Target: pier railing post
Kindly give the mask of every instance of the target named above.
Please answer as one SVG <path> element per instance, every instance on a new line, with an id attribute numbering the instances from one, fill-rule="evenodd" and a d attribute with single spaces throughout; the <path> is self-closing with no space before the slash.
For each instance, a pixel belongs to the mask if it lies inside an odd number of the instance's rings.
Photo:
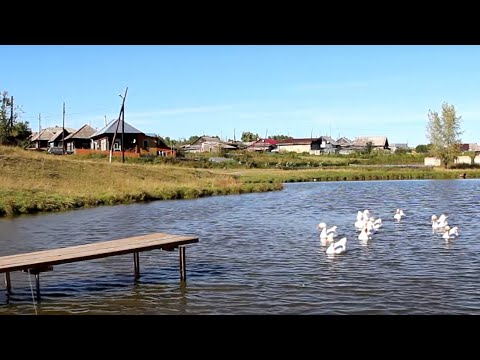
<path id="1" fill-rule="evenodd" d="M 186 263 L 185 250 L 185 246 L 179 246 L 180 267 L 180 280 L 182 281 L 186 281 Z"/>

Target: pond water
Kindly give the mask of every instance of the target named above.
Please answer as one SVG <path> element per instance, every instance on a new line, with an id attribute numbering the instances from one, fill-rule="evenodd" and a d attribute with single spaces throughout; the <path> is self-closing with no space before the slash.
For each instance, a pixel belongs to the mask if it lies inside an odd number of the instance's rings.
<path id="1" fill-rule="evenodd" d="M 55 266 L 53 271 L 41 274 L 42 301 L 33 304 L 29 275 L 21 272 L 11 273 L 13 292 L 8 302 L 4 286 L 0 286 L 0 314 L 140 314 L 480 314 L 480 271 L 478 226 L 480 216 L 476 208 L 480 179 L 455 180 L 420 180 L 287 183 L 283 191 L 125 205 L 0 219 L 0 256 L 121 238 L 156 232 L 199 236 L 199 243 L 186 246 L 187 283 L 180 282 L 178 252 L 156 250 L 140 253 L 141 279 L 136 283 L 133 278 L 133 258 L 131 254 Z M 327 256 L 319 242 L 318 222 L 337 225 L 338 239 L 347 236 L 348 252 L 333 257 Z M 370 210 L 372 216 L 382 218 L 384 225 L 366 245 L 358 240 L 354 225 L 357 211 Z M 447 214 L 450 225 L 459 227 L 460 237 L 447 243 L 439 234 L 431 233 L 430 215 Z M 407 216 L 397 223 L 393 218 L 396 208 L 402 208 Z"/>

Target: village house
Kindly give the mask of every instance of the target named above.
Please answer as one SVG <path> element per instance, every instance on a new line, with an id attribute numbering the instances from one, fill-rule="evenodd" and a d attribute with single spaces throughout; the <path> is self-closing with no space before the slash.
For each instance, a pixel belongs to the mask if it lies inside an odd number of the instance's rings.
<path id="1" fill-rule="evenodd" d="M 94 134 L 97 130 L 86 124 L 78 130 L 72 133 L 65 137 L 66 149 L 69 152 L 74 152 L 75 149 L 90 149 L 92 146 L 92 141 L 90 137 Z"/>
<path id="2" fill-rule="evenodd" d="M 291 138 L 287 139 L 281 140 L 277 143 L 277 148 L 278 152 L 292 152 L 301 153 L 305 152 L 309 153 L 310 152 L 313 139 L 311 138 L 304 138 L 296 139 Z"/>
<path id="3" fill-rule="evenodd" d="M 183 145 L 182 148 L 184 152 L 190 153 L 213 152 L 217 152 L 222 149 L 227 151 L 230 150 L 236 150 L 237 148 L 235 145 L 222 142 L 219 137 L 215 136 L 206 136 L 201 136 L 191 144 Z"/>
<path id="4" fill-rule="evenodd" d="M 409 151 L 410 149 L 408 145 L 408 143 L 391 143 L 389 147 L 392 153 L 396 152 L 399 149 L 406 150 L 404 151 Z"/>
<path id="5" fill-rule="evenodd" d="M 38 150 L 47 150 L 54 147 L 62 147 L 62 140 L 63 142 L 62 134 L 62 130 L 65 129 L 64 138 L 77 130 L 72 128 L 67 127 L 63 128 L 63 127 L 56 126 L 54 127 L 50 127 L 43 129 L 39 132 L 33 133 L 30 140 L 32 147 Z"/>
<path id="6" fill-rule="evenodd" d="M 356 150 L 359 151 L 365 150 L 367 148 L 369 143 L 371 143 L 372 149 L 373 150 L 389 150 L 389 144 L 388 140 L 386 136 L 363 136 L 359 137 L 356 137 L 353 141 L 352 147 Z"/>
<path id="7" fill-rule="evenodd" d="M 313 140 L 311 143 L 310 154 L 317 155 L 324 154 L 337 153 L 340 148 L 340 146 L 335 140 L 328 136 L 322 136 L 317 139 Z"/>
<path id="8" fill-rule="evenodd" d="M 354 153 L 353 145 L 353 141 L 345 137 L 340 137 L 340 138 L 336 140 L 338 147 L 339 145 L 338 154 L 343 155 L 347 155 L 352 153 L 353 151 Z"/>
<path id="9" fill-rule="evenodd" d="M 176 154 L 174 150 L 166 145 L 162 138 L 148 135 L 135 128 L 126 122 L 123 123 L 123 132 L 124 150 L 125 156 L 135 157 L 139 157 L 143 155 L 156 155 L 165 156 L 170 155 L 175 156 Z M 103 128 L 90 136 L 91 144 L 91 149 L 75 148 L 75 154 L 101 153 L 108 154 L 113 143 L 113 156 L 122 156 L 122 124 L 118 119 L 114 119 Z"/>

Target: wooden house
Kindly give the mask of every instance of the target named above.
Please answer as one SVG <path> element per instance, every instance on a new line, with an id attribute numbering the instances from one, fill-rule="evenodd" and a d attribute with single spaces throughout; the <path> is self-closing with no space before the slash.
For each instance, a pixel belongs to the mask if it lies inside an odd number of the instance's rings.
<path id="1" fill-rule="evenodd" d="M 171 148 L 167 146 L 162 138 L 155 136 L 146 134 L 135 128 L 126 122 L 123 123 L 123 132 L 124 150 L 125 156 L 136 157 L 144 155 L 159 155 L 164 156 L 168 155 L 175 156 L 176 152 Z M 75 153 L 79 154 L 96 153 L 103 153 L 108 154 L 113 143 L 113 156 L 122 156 L 122 123 L 118 119 L 114 119 L 104 127 L 90 136 L 91 142 L 91 149 L 76 149 Z"/>
<path id="2" fill-rule="evenodd" d="M 345 137 L 340 137 L 340 138 L 336 140 L 338 147 L 339 145 L 338 154 L 345 155 L 350 154 L 355 151 L 354 150 L 353 145 L 353 141 Z"/>
<path id="3" fill-rule="evenodd" d="M 285 139 L 278 142 L 277 145 L 278 152 L 292 152 L 301 153 L 305 152 L 309 153 L 311 149 L 311 147 L 313 140 L 312 138 L 303 138 L 295 139 L 291 138 L 289 139 Z"/>
<path id="4" fill-rule="evenodd" d="M 86 124 L 76 131 L 70 134 L 65 138 L 66 148 L 67 151 L 75 151 L 75 149 L 89 149 L 93 146 L 91 145 L 92 141 L 90 137 L 97 131 L 97 130 Z"/>
<path id="5" fill-rule="evenodd" d="M 359 151 L 364 150 L 368 147 L 368 143 L 371 143 L 373 151 L 374 150 L 389 150 L 389 144 L 388 140 L 386 136 L 362 136 L 354 139 L 353 142 L 352 147 Z"/>
<path id="6" fill-rule="evenodd" d="M 33 134 L 30 140 L 33 148 L 39 149 L 46 150 L 53 147 L 62 147 L 62 131 L 64 128 L 64 137 L 66 137 L 77 130 L 72 128 L 67 127 L 63 128 L 64 127 L 53 126 L 55 127 L 49 127 L 42 130 L 38 133 Z"/>
<path id="7" fill-rule="evenodd" d="M 185 152 L 189 153 L 212 152 L 218 152 L 222 147 L 222 141 L 217 136 L 211 137 L 213 136 L 206 136 L 201 136 L 191 144 L 187 144 L 182 147 Z"/>
<path id="8" fill-rule="evenodd" d="M 316 155 L 332 153 L 336 153 L 340 148 L 339 144 L 333 139 L 331 137 L 327 136 L 322 136 L 317 139 L 316 139 L 311 142 L 311 146 L 310 153 Z"/>

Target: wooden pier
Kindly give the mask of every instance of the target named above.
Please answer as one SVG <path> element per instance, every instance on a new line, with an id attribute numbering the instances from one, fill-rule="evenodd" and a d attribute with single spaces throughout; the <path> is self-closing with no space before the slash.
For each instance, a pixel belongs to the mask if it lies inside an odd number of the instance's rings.
<path id="1" fill-rule="evenodd" d="M 5 284 L 7 292 L 10 296 L 11 290 L 11 285 L 10 272 L 15 271 L 23 271 L 35 275 L 36 285 L 36 293 L 37 299 L 40 299 L 40 273 L 53 270 L 53 266 L 56 265 L 131 253 L 133 253 L 134 263 L 134 277 L 136 281 L 140 276 L 140 260 L 139 253 L 145 251 L 160 249 L 170 251 L 178 248 L 180 261 L 180 277 L 181 281 L 186 281 L 186 268 L 185 245 L 198 242 L 198 237 L 175 235 L 163 233 L 155 233 L 146 235 L 68 247 L 0 257 L 0 274 L 5 272 Z"/>

